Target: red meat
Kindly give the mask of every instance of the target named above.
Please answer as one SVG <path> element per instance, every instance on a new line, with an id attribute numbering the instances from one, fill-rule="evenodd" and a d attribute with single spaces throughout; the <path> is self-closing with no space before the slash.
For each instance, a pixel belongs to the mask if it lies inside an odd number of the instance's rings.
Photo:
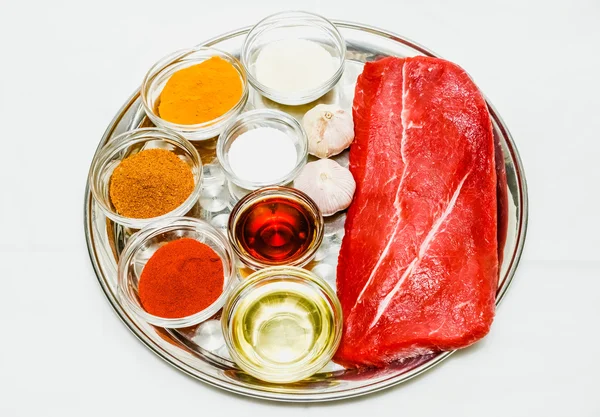
<path id="1" fill-rule="evenodd" d="M 355 140 L 350 151 L 350 167 L 357 184 L 356 194 L 348 212 L 337 272 L 337 290 L 344 312 L 344 333 L 335 360 L 347 366 L 382 366 L 392 361 L 442 350 L 449 350 L 468 346 L 486 335 L 493 319 L 498 270 L 496 174 L 492 128 L 486 104 L 480 92 L 464 70 L 449 61 L 426 57 L 386 58 L 366 65 L 357 83 L 354 105 Z"/>

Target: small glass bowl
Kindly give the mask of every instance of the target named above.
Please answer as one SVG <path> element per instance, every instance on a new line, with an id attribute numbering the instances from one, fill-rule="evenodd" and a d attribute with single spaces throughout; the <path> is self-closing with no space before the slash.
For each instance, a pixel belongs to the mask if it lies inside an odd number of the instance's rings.
<path id="1" fill-rule="evenodd" d="M 144 79 L 141 88 L 142 102 L 147 115 L 155 125 L 169 130 L 176 131 L 191 141 L 203 141 L 218 136 L 233 117 L 240 113 L 248 100 L 248 84 L 245 70 L 237 59 L 228 53 L 214 48 L 204 47 L 195 47 L 188 49 L 180 50 L 164 57 L 151 67 Z M 158 114 L 157 109 L 162 91 L 170 77 L 176 72 L 184 68 L 198 64 L 214 56 L 218 56 L 232 64 L 239 74 L 242 84 L 242 95 L 239 101 L 226 113 L 210 121 L 197 124 L 186 125 L 169 122 L 161 118 Z"/>
<path id="2" fill-rule="evenodd" d="M 267 268 L 254 273 L 240 283 L 232 292 L 223 309 L 221 324 L 225 341 L 232 358 L 242 370 L 259 379 L 274 383 L 291 383 L 307 378 L 320 370 L 331 360 L 339 345 L 342 334 L 342 309 L 334 290 L 323 280 L 313 273 L 298 267 L 281 266 Z M 274 360 L 261 349 L 260 342 L 264 336 L 257 334 L 269 326 L 276 332 L 287 323 L 295 327 L 288 309 L 293 309 L 295 305 L 306 305 L 306 303 L 291 303 L 287 305 L 280 301 L 282 305 L 267 304 L 264 315 L 257 313 L 257 305 L 261 304 L 260 298 L 274 293 L 278 294 L 277 301 L 282 294 L 295 295 L 320 308 L 315 308 L 310 310 L 325 311 L 331 320 L 324 320 L 323 326 L 313 326 L 312 346 L 305 346 L 306 350 L 293 358 L 288 357 L 283 360 Z M 245 324 L 249 319 L 260 328 L 247 330 Z M 281 339 L 275 334 L 270 334 L 271 341 Z M 294 337 L 294 334 L 288 334 L 284 331 L 285 337 Z M 257 317 L 265 320 L 259 325 Z M 306 331 L 300 324 L 297 329 Z M 274 347 L 269 346 L 271 353 Z M 289 333 L 294 333 L 292 328 Z"/>
<path id="3" fill-rule="evenodd" d="M 242 64 L 246 70 L 248 79 L 251 85 L 264 96 L 278 103 L 289 105 L 297 105 L 309 103 L 324 95 L 334 87 L 340 79 L 344 70 L 346 47 L 345 41 L 335 25 L 328 20 L 316 14 L 298 11 L 288 11 L 271 15 L 262 20 L 251 29 L 246 38 L 242 48 L 241 57 Z M 257 80 L 254 73 L 254 66 L 262 48 L 270 43 L 285 39 L 304 39 L 317 43 L 326 49 L 332 56 L 332 65 L 335 65 L 335 71 L 331 77 L 320 85 L 310 90 L 301 91 L 296 93 L 281 92 L 268 87 Z"/>
<path id="4" fill-rule="evenodd" d="M 300 267 L 306 265 L 314 256 L 322 242 L 324 234 L 324 222 L 323 217 L 316 203 L 308 196 L 304 193 L 296 189 L 287 187 L 267 187 L 254 191 L 245 196 L 235 205 L 230 214 L 227 233 L 230 242 L 236 254 L 243 264 L 252 269 L 257 270 L 271 266 L 279 266 L 283 265 Z M 263 259 L 259 259 L 251 255 L 244 247 L 241 240 L 236 235 L 236 228 L 246 212 L 257 203 L 276 199 L 279 200 L 286 200 L 296 205 L 301 205 L 310 219 L 314 227 L 310 243 L 304 252 L 299 256 L 294 259 L 288 259 L 280 262 L 270 261 Z"/>
<path id="5" fill-rule="evenodd" d="M 198 219 L 186 217 L 177 217 L 161 220 L 141 230 L 132 236 L 123 251 L 119 260 L 118 271 L 118 296 L 121 303 L 128 306 L 137 316 L 151 324 L 166 328 L 180 328 L 195 325 L 208 319 L 218 312 L 224 304 L 231 291 L 239 281 L 236 274 L 234 254 L 229 243 L 222 233 L 208 223 Z M 167 243 L 182 238 L 192 238 L 211 247 L 217 254 L 223 263 L 224 279 L 223 292 L 215 302 L 205 309 L 190 316 L 179 318 L 165 318 L 153 315 L 145 311 L 141 305 L 138 294 L 138 286 L 141 275 L 146 263 L 158 249 Z"/>
<path id="6" fill-rule="evenodd" d="M 268 109 L 258 109 L 242 113 L 226 127 L 219 137 L 217 144 L 217 157 L 228 179 L 238 186 L 247 190 L 254 190 L 262 187 L 287 184 L 294 180 L 306 163 L 308 154 L 308 138 L 300 123 L 293 117 L 283 111 Z M 276 129 L 286 134 L 291 138 L 296 149 L 297 155 L 296 165 L 289 173 L 282 177 L 272 181 L 266 182 L 249 181 L 236 175 L 230 166 L 228 156 L 231 145 L 242 133 L 261 127 L 267 127 Z"/>
<path id="7" fill-rule="evenodd" d="M 92 163 L 88 179 L 93 197 L 107 217 L 117 223 L 135 229 L 140 229 L 158 220 L 168 217 L 185 215 L 190 211 L 200 196 L 202 187 L 202 164 L 200 156 L 194 146 L 184 138 L 176 133 L 157 128 L 141 128 L 126 132 L 116 137 L 106 144 L 96 155 Z M 170 212 L 151 218 L 132 218 L 123 216 L 118 213 L 110 200 L 109 189 L 112 173 L 122 160 L 141 151 L 156 148 L 165 149 L 173 152 L 183 161 L 190 166 L 194 178 L 195 186 L 191 194 L 181 205 Z"/>

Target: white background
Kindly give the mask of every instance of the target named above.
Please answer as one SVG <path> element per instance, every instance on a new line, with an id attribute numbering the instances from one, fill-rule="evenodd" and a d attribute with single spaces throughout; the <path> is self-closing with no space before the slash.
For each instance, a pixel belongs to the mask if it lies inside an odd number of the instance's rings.
<path id="1" fill-rule="evenodd" d="M 539 1 L 507 0 L 495 2 L 473 1 L 272 1 L 103 1 L 88 5 L 81 1 L 0 1 L 0 313 L 2 328 L 0 348 L 0 416 L 182 415 L 301 415 L 506 416 L 600 416 L 599 382 L 600 366 L 600 228 L 598 220 L 600 197 L 600 4 L 599 0 Z M 82 208 L 87 171 L 95 149 L 106 126 L 154 61 L 174 50 L 190 46 L 225 31 L 250 24 L 275 11 L 300 8 L 315 11 L 328 17 L 358 21 L 388 29 L 413 39 L 465 67 L 502 114 L 514 136 L 523 159 L 530 190 L 530 218 L 528 239 L 520 268 L 489 335 L 476 346 L 459 353 L 434 370 L 403 385 L 373 395 L 339 403 L 291 406 L 246 399 L 206 386 L 172 369 L 139 343 L 114 314 L 98 286 L 84 242 Z"/>

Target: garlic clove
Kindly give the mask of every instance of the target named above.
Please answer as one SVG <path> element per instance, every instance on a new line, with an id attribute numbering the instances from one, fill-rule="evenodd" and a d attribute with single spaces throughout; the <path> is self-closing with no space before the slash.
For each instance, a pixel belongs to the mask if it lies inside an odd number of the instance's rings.
<path id="1" fill-rule="evenodd" d="M 308 163 L 303 169 L 294 181 L 294 187 L 305 193 L 314 200 L 324 216 L 329 216 L 347 208 L 351 204 L 356 186 L 354 179 L 350 171 L 331 159 L 321 159 L 320 160 Z"/>
<path id="2" fill-rule="evenodd" d="M 352 116 L 349 112 L 336 105 L 319 104 L 305 114 L 303 118 L 303 125 L 308 137 L 308 152 L 320 158 L 325 158 L 338 154 L 348 147 L 352 142 L 354 138 L 354 126 Z"/>

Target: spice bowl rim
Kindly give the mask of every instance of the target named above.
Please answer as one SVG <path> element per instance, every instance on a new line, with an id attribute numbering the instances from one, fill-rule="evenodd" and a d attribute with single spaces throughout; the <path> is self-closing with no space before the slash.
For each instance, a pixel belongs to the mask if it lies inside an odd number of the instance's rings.
<path id="1" fill-rule="evenodd" d="M 196 218 L 180 216 L 161 220 L 151 224 L 132 235 L 122 253 L 118 263 L 118 287 L 117 292 L 120 302 L 125 305 L 139 317 L 150 324 L 165 328 L 180 328 L 192 326 L 205 321 L 213 316 L 223 307 L 232 291 L 239 281 L 235 260 L 235 255 L 227 238 L 218 230 L 208 222 Z M 130 282 L 129 266 L 136 253 L 150 240 L 161 234 L 181 230 L 190 230 L 194 230 L 217 246 L 225 253 L 225 259 L 220 253 L 215 251 L 223 263 L 224 281 L 223 291 L 215 301 L 204 309 L 191 315 L 179 318 L 165 318 L 148 313 L 132 295 L 128 289 Z M 170 242 L 183 238 L 179 237 L 168 242 Z"/>
<path id="2" fill-rule="evenodd" d="M 307 195 L 301 191 L 294 188 L 281 186 L 273 186 L 258 189 L 246 195 L 237 202 L 230 213 L 227 230 L 228 239 L 235 253 L 240 261 L 249 268 L 255 271 L 270 267 L 280 266 L 301 267 L 309 263 L 315 255 L 317 251 L 322 243 L 324 236 L 324 219 L 320 210 L 315 202 Z M 272 263 L 257 259 L 246 252 L 241 248 L 235 236 L 235 232 L 236 224 L 242 214 L 256 202 L 271 197 L 278 197 L 291 198 L 301 201 L 315 219 L 315 236 L 314 241 L 308 248 L 303 255 L 292 261 L 287 260 L 285 263 Z"/>
<path id="3" fill-rule="evenodd" d="M 241 112 L 247 103 L 249 92 L 249 84 L 246 70 L 240 61 L 230 53 L 217 48 L 206 46 L 196 46 L 189 48 L 183 48 L 166 55 L 153 64 L 145 75 L 140 88 L 140 94 L 143 107 L 148 118 L 156 125 L 168 130 L 174 131 L 182 135 L 192 142 L 202 142 L 218 136 L 230 120 Z M 156 89 L 155 81 L 168 70 L 185 61 L 183 60 L 193 54 L 201 55 L 190 59 L 191 65 L 183 65 L 175 71 L 203 62 L 214 56 L 218 56 L 226 60 L 235 68 L 239 75 L 242 83 L 242 95 L 236 104 L 224 114 L 214 119 L 205 122 L 194 124 L 181 124 L 167 121 L 158 115 L 150 102 L 149 94 L 152 88 Z"/>
<path id="4" fill-rule="evenodd" d="M 279 383 L 292 383 L 307 378 L 321 370 L 333 357 L 338 348 L 341 341 L 343 324 L 343 311 L 335 290 L 322 278 L 313 272 L 297 266 L 283 265 L 279 266 L 273 266 L 256 271 L 238 284 L 231 292 L 227 301 L 223 307 L 223 313 L 221 319 L 221 326 L 226 345 L 233 360 L 242 370 L 255 377 L 268 382 Z M 259 288 L 261 283 L 278 278 L 283 280 L 292 278 L 299 281 L 304 285 L 309 285 L 324 299 L 334 318 L 332 329 L 334 336 L 318 358 L 303 368 L 290 369 L 292 377 L 273 379 L 273 375 L 261 368 L 251 364 L 242 358 L 233 345 L 233 327 L 231 322 L 239 302 L 245 298 L 248 292 Z"/>
<path id="5" fill-rule="evenodd" d="M 262 19 L 250 29 L 244 41 L 240 54 L 240 60 L 246 72 L 250 85 L 262 95 L 278 103 L 286 105 L 300 105 L 309 103 L 318 99 L 334 88 L 342 76 L 345 69 L 345 58 L 347 50 L 345 39 L 335 24 L 328 19 L 318 14 L 300 10 L 293 10 L 274 13 Z M 282 92 L 267 86 L 259 81 L 249 68 L 255 63 L 250 60 L 254 50 L 254 43 L 266 32 L 273 28 L 268 26 L 274 25 L 278 28 L 285 27 L 286 20 L 300 20 L 304 19 L 304 25 L 321 29 L 333 38 L 339 57 L 340 62 L 335 72 L 325 81 L 313 89 L 294 93 Z M 314 25 L 313 20 L 319 20 L 323 26 Z"/>
<path id="6" fill-rule="evenodd" d="M 141 229 L 146 226 L 157 221 L 175 216 L 183 216 L 191 210 L 198 200 L 202 192 L 203 166 L 200 155 L 194 146 L 179 133 L 156 127 L 149 127 L 147 128 L 139 128 L 127 131 L 117 136 L 98 151 L 92 162 L 88 178 L 88 182 L 95 201 L 107 217 L 118 224 L 135 229 Z M 104 185 L 108 187 L 112 174 L 106 178 L 102 174 L 118 153 L 135 145 L 147 141 L 159 141 L 166 142 L 184 151 L 190 158 L 193 164 L 192 171 L 195 183 L 194 188 L 185 201 L 174 209 L 159 216 L 148 218 L 136 218 L 124 216 L 118 213 L 110 202 L 110 196 L 104 197 L 100 190 Z M 128 155 L 120 159 L 121 163 L 127 157 L 132 155 Z"/>
<path id="7" fill-rule="evenodd" d="M 238 186 L 246 190 L 254 190 L 265 187 L 283 185 L 288 184 L 295 179 L 307 162 L 308 156 L 308 137 L 304 129 L 298 120 L 289 114 L 280 110 L 270 109 L 255 109 L 238 114 L 225 128 L 218 138 L 216 149 L 217 158 L 225 174 L 229 180 Z M 237 130 L 253 123 L 259 123 L 261 122 L 274 121 L 287 125 L 294 133 L 295 139 L 294 144 L 299 143 L 301 152 L 298 152 L 295 166 L 289 173 L 275 180 L 267 181 L 252 181 L 246 180 L 236 175 L 229 163 L 228 153 L 225 149 L 227 145 L 234 141 L 233 134 L 237 133 Z"/>

